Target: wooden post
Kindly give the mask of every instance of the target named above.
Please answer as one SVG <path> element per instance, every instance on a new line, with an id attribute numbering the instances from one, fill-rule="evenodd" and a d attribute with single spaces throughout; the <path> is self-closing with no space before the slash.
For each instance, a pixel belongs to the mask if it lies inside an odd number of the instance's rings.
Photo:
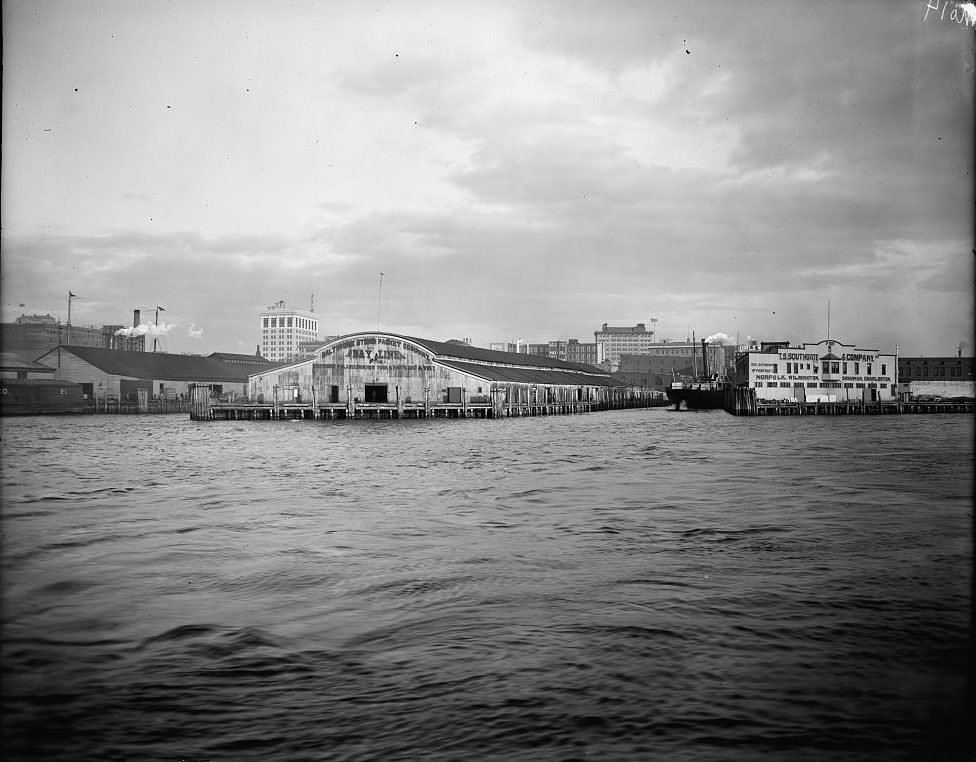
<path id="1" fill-rule="evenodd" d="M 191 420 L 207 420 L 209 417 L 209 388 L 205 386 L 196 385 L 190 388 L 191 394 Z"/>

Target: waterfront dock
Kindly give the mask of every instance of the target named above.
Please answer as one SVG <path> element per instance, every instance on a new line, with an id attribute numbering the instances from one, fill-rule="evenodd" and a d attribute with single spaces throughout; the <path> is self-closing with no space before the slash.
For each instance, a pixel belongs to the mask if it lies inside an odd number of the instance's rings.
<path id="1" fill-rule="evenodd" d="M 874 401 L 846 400 L 831 402 L 792 400 L 758 400 L 752 388 L 727 389 L 724 408 L 729 414 L 741 416 L 822 415 L 892 415 L 915 414 L 974 414 L 974 400 L 894 400 Z"/>
<path id="2" fill-rule="evenodd" d="M 582 414 L 606 410 L 654 407 L 662 406 L 667 403 L 654 398 L 642 398 L 613 402 L 582 402 L 555 404 L 534 404 L 493 405 L 489 403 L 407 403 L 395 404 L 373 403 L 307 403 L 225 402 L 213 399 L 196 400 L 190 410 L 190 420 L 346 420 L 479 418 L 483 419 L 507 417 L 541 416 Z"/>

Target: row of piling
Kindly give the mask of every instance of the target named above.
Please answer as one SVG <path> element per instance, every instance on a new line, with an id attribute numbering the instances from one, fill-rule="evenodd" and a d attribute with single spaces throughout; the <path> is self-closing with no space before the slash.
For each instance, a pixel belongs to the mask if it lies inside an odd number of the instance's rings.
<path id="1" fill-rule="evenodd" d="M 747 388 L 727 389 L 724 408 L 730 414 L 741 416 L 822 415 L 894 415 L 909 414 L 974 413 L 974 400 L 896 400 L 856 401 L 848 400 L 827 402 L 796 400 L 758 400 L 754 390 Z"/>
<path id="2" fill-rule="evenodd" d="M 379 403 L 331 403 L 315 405 L 304 403 L 275 404 L 243 402 L 224 402 L 208 399 L 195 401 L 190 410 L 190 420 L 346 420 L 479 418 L 484 419 L 531 416 L 570 415 L 606 410 L 660 406 L 660 402 L 652 399 L 640 399 L 612 402 L 581 402 L 550 404 L 510 404 L 499 405 L 472 403 L 387 404 Z"/>

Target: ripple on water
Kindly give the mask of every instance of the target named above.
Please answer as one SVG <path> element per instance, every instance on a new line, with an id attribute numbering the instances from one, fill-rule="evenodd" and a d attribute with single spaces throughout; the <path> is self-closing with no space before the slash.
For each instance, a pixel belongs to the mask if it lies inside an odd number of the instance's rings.
<path id="1" fill-rule="evenodd" d="M 969 417 L 864 417 L 856 421 L 739 419 L 719 412 L 690 416 L 662 409 L 497 421 L 397 422 L 390 426 L 353 422 L 191 424 L 180 416 L 4 421 L 2 732 L 10 759 L 305 759 L 461 759 L 876 760 L 946 759 L 963 730 L 970 566 L 972 423 Z M 801 431 L 804 457 L 772 458 L 769 453 L 794 453 Z M 144 452 L 150 442 L 159 462 L 148 469 Z M 876 453 L 867 465 L 850 453 Z"/>

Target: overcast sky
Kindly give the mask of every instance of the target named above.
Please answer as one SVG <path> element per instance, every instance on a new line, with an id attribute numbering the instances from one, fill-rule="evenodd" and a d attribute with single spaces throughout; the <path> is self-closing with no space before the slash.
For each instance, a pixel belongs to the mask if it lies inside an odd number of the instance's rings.
<path id="1" fill-rule="evenodd" d="M 829 299 L 833 339 L 910 355 L 973 353 L 973 28 L 955 23 L 935 0 L 708 3 L 597 0 L 593 2 L 366 2 L 6 0 L 3 5 L 2 319 L 38 311 L 64 318 L 71 289 L 73 324 L 131 323 L 132 309 L 164 306 L 165 351 L 253 353 L 260 339 L 258 311 L 280 299 L 307 308 L 313 296 L 323 335 L 381 328 L 434 339 L 470 337 L 477 343 L 575 337 L 590 342 L 599 325 L 655 324 L 664 338 L 714 334 L 804 342 L 824 339 Z"/>

